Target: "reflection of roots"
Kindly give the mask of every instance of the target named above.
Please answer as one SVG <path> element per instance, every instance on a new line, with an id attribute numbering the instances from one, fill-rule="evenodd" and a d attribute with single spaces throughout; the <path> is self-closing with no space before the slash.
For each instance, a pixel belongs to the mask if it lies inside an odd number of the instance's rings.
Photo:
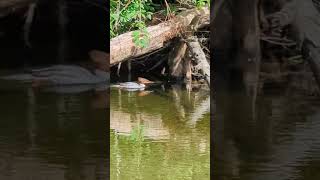
<path id="1" fill-rule="evenodd" d="M 11 172 L 7 172 L 11 169 L 8 169 L 10 161 L 8 158 L 10 157 L 2 157 L 4 156 L 0 157 L 0 173 L 3 174 L 8 174 Z"/>
<path id="2" fill-rule="evenodd" d="M 294 90 L 306 95 L 313 96 L 320 96 L 320 92 L 314 77 L 313 78 L 313 74 L 310 72 L 308 73 L 302 73 L 299 75 L 297 75 L 292 78 L 293 80 L 291 81 L 289 86 L 291 90 Z"/>
<path id="3" fill-rule="evenodd" d="M 312 73 L 310 72 L 303 72 L 285 71 L 287 72 L 271 73 L 260 73 L 261 79 L 261 90 L 262 92 L 267 83 L 270 87 L 274 87 L 278 85 L 284 85 L 288 84 L 288 89 L 300 92 L 301 93 L 307 95 L 315 96 L 319 96 L 320 95 L 320 91 L 317 85 Z"/>
<path id="4" fill-rule="evenodd" d="M 0 158 L 0 172 L 4 172 L 5 170 L 6 165 L 6 161 L 4 159 Z"/>

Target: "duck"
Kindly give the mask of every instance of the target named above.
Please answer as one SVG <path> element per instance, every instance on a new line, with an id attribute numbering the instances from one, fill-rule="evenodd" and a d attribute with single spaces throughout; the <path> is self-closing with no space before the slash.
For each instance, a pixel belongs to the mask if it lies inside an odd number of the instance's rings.
<path id="1" fill-rule="evenodd" d="M 126 82 L 118 84 L 121 86 L 119 87 L 130 89 L 142 89 L 146 87 L 146 85 L 142 83 L 132 82 Z"/>
<path id="2" fill-rule="evenodd" d="M 117 87 L 118 88 L 132 90 L 143 90 L 146 86 L 145 84 L 137 82 L 122 82 L 124 83 L 120 83 L 116 85 L 111 86 L 113 87 Z"/>
<path id="3" fill-rule="evenodd" d="M 115 87 L 123 89 L 132 90 L 144 90 L 146 87 L 146 85 L 154 83 L 154 82 L 144 78 L 140 77 L 138 77 L 138 81 L 136 82 L 126 82 L 120 83 L 116 85 L 111 86 L 114 87 Z"/>
<path id="4" fill-rule="evenodd" d="M 34 69 L 31 73 L 32 77 L 32 81 L 33 83 L 40 82 L 46 82 L 50 84 L 57 85 L 71 85 L 92 84 L 97 84 L 105 82 L 109 79 L 109 75 L 108 73 L 98 69 L 94 70 L 94 73 L 92 73 L 88 70 L 85 68 L 75 65 L 55 65 L 48 68 Z"/>
<path id="5" fill-rule="evenodd" d="M 89 51 L 89 55 L 95 66 L 94 70 L 90 71 L 90 70 L 84 67 L 77 65 L 54 65 L 49 67 L 36 69 L 32 69 L 30 72 L 22 74 L 18 74 L 0 77 L 0 79 L 7 80 L 16 80 L 26 82 L 31 82 L 33 87 L 37 87 L 45 85 L 78 85 L 106 83 L 110 78 L 110 74 L 108 70 L 108 63 L 107 65 L 109 55 L 104 52 L 96 50 Z"/>

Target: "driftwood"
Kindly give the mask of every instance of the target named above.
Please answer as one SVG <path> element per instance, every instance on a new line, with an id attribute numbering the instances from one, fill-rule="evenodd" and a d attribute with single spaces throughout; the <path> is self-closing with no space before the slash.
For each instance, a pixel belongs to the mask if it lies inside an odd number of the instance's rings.
<path id="1" fill-rule="evenodd" d="M 203 24 L 205 24 L 204 20 L 209 20 L 209 9 L 207 8 L 198 9 L 194 8 L 196 9 L 187 10 L 181 13 L 172 19 L 166 22 L 164 22 L 154 26 L 148 27 L 147 30 L 150 36 L 149 44 L 147 48 L 140 48 L 134 45 L 132 36 L 132 32 L 125 33 L 115 38 L 111 39 L 110 45 L 111 49 L 110 65 L 112 66 L 131 58 L 137 57 L 142 55 L 164 47 L 165 42 L 169 41 L 173 38 L 178 36 L 189 26 L 191 22 L 196 16 L 200 16 L 202 20 Z"/>
<path id="2" fill-rule="evenodd" d="M 170 53 L 168 58 L 170 69 L 170 76 L 177 78 L 184 78 L 186 82 L 191 82 L 192 78 L 192 71 L 198 74 L 199 70 L 204 77 L 208 84 L 210 84 L 210 67 L 209 63 L 206 58 L 206 56 L 202 49 L 197 37 L 194 34 L 201 24 L 201 16 L 195 16 L 192 20 L 190 24 L 186 29 L 184 34 L 182 36 L 183 40 L 178 41 L 174 49 Z M 192 67 L 191 60 L 194 59 L 196 65 Z"/>
<path id="3" fill-rule="evenodd" d="M 185 66 L 183 58 L 184 58 L 187 50 L 187 45 L 183 41 L 179 41 L 177 42 L 176 42 L 175 46 L 172 51 L 170 51 L 168 59 L 169 68 L 170 76 L 177 78 L 179 78 L 183 77 L 185 72 L 184 73 Z"/>
<path id="4" fill-rule="evenodd" d="M 197 38 L 195 36 L 192 40 L 192 38 L 189 38 L 187 44 L 195 60 L 197 65 L 193 68 L 195 68 L 202 71 L 201 73 L 204 75 L 205 79 L 210 86 L 210 65 L 207 60 L 205 54 L 202 49 L 200 44 Z"/>

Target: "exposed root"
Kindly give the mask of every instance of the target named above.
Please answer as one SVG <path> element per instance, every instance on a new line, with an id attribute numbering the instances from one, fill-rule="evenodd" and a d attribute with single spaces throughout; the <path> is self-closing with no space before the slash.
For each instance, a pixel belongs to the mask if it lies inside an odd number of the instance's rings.
<path id="1" fill-rule="evenodd" d="M 35 9 L 37 5 L 37 3 L 35 2 L 30 4 L 26 15 L 26 18 L 24 26 L 24 41 L 26 46 L 30 48 L 33 46 L 31 45 L 29 37 L 31 26 L 33 22 Z"/>

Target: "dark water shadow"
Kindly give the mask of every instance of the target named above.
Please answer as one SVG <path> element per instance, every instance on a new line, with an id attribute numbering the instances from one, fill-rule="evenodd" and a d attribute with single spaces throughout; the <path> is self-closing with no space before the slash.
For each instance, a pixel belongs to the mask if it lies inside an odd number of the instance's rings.
<path id="1" fill-rule="evenodd" d="M 252 110 L 252 105 L 249 97 L 238 91 L 231 91 L 226 89 L 217 93 L 214 100 L 215 102 L 216 110 L 213 123 L 214 145 L 214 163 L 213 168 L 216 179 L 244 179 L 248 180 L 252 179 L 256 180 L 291 179 L 304 179 L 313 180 L 319 178 L 319 172 L 316 170 L 319 166 L 314 162 L 319 162 L 320 158 L 319 150 L 320 146 L 319 132 L 320 128 L 319 117 L 320 107 L 319 98 L 312 96 L 308 96 L 288 87 L 266 93 L 262 96 L 258 96 L 255 106 L 255 111 Z"/>
<path id="2" fill-rule="evenodd" d="M 109 147 L 106 133 L 108 129 L 109 116 L 107 116 L 108 108 L 100 105 L 96 101 L 97 95 L 92 92 L 87 92 L 76 94 L 61 94 L 53 93 L 35 92 L 30 88 L 26 87 L 12 88 L 6 87 L 0 87 L 0 111 L 1 115 L 0 146 L 0 179 L 59 179 L 77 180 L 84 179 L 105 179 L 109 176 L 108 151 Z"/>

